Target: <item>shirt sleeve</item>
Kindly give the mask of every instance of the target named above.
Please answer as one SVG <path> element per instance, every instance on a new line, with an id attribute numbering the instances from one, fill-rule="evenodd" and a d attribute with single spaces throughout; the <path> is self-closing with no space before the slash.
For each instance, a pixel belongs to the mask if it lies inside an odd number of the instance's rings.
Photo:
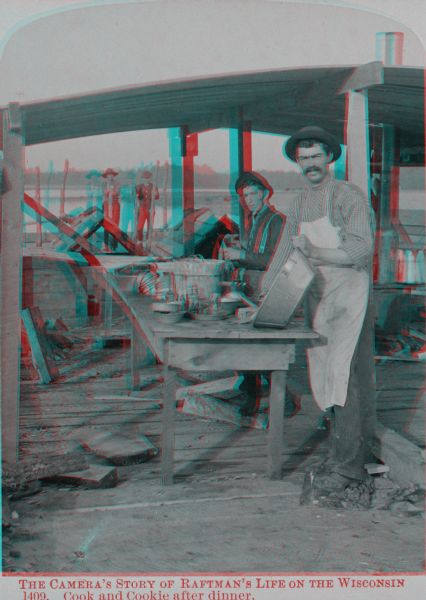
<path id="1" fill-rule="evenodd" d="M 292 236 L 296 234 L 297 228 L 293 216 L 287 212 L 286 217 L 285 225 L 278 243 L 275 248 L 262 280 L 261 290 L 261 294 L 265 294 L 269 289 L 278 274 L 294 249 L 292 242 Z"/>
<path id="2" fill-rule="evenodd" d="M 367 201 L 362 192 L 352 188 L 346 188 L 344 196 L 339 203 L 339 208 L 343 224 L 341 235 L 342 241 L 339 247 L 345 251 L 351 259 L 354 266 L 361 268 L 366 267 L 371 260 L 374 249 L 374 222 L 371 209 Z"/>

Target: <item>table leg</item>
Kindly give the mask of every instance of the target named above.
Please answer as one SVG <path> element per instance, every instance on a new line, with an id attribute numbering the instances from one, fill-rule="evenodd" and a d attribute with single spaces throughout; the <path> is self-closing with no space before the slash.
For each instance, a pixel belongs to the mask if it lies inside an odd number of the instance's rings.
<path id="1" fill-rule="evenodd" d="M 166 341 L 164 356 L 164 367 L 163 371 L 164 375 L 163 394 L 163 413 L 162 436 L 162 445 L 161 476 L 163 485 L 171 485 L 173 481 L 174 449 L 175 439 L 174 423 L 175 425 L 176 399 L 176 390 L 175 371 L 169 367 L 168 363 L 169 349 L 169 343 Z"/>
<path id="2" fill-rule="evenodd" d="M 268 450 L 267 471 L 270 479 L 281 479 L 282 471 L 283 433 L 286 378 L 286 371 L 275 371 L 271 373 L 271 383 L 269 403 L 269 419 L 268 442 Z"/>
<path id="3" fill-rule="evenodd" d="M 112 311 L 113 305 L 112 294 L 110 290 L 104 290 L 104 304 L 103 308 L 104 322 L 104 327 L 106 331 L 110 330 L 112 326 Z"/>
<path id="4" fill-rule="evenodd" d="M 142 346 L 140 338 L 133 324 L 131 324 L 131 386 L 133 390 L 139 389 L 140 385 L 140 371 L 142 359 Z"/>

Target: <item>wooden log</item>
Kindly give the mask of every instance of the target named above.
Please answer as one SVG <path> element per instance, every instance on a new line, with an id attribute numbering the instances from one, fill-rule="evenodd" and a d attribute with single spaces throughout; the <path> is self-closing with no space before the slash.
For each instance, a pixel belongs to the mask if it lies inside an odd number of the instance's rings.
<path id="1" fill-rule="evenodd" d="M 106 459 L 115 465 L 125 465 L 145 462 L 156 456 L 159 452 L 157 448 L 151 443 L 149 439 L 142 435 L 135 439 L 131 439 L 118 434 L 107 432 L 87 432 L 80 434 L 79 438 L 82 445 L 86 450 L 102 458 Z"/>
<path id="2" fill-rule="evenodd" d="M 61 219 L 57 217 L 33 198 L 26 193 L 24 195 L 24 201 L 27 206 L 43 217 L 57 229 L 59 237 L 65 236 L 66 239 L 70 239 L 88 253 L 92 255 L 98 252 L 98 248 L 90 243 L 86 238 L 77 234 L 73 228 Z M 94 264 L 98 264 L 97 260 Z"/>
<path id="3" fill-rule="evenodd" d="M 222 378 L 197 384 L 177 389 L 177 399 L 183 398 L 188 395 L 194 396 L 202 394 L 214 394 L 219 392 L 232 390 L 238 387 L 239 378 L 238 374 L 231 377 Z"/>
<path id="4" fill-rule="evenodd" d="M 228 404 L 227 403 L 208 396 L 199 396 L 195 397 L 188 395 L 179 407 L 179 411 L 186 414 L 195 415 L 203 418 L 212 419 L 221 422 L 231 423 L 239 427 L 249 427 L 259 429 L 266 429 L 268 425 L 268 416 L 265 414 L 259 414 L 252 417 L 243 417 L 239 412 L 238 407 Z"/>
<path id="5" fill-rule="evenodd" d="M 230 343 L 207 339 L 203 342 L 202 346 L 183 339 L 175 339 L 171 347 L 170 354 L 170 365 L 187 370 L 212 370 L 223 371 L 227 369 L 230 363 L 237 370 L 259 370 L 287 369 L 290 362 L 294 361 L 294 346 L 289 344 L 285 345 L 271 342 L 268 346 L 261 342 L 252 341 L 244 346 L 244 352 L 241 351 L 241 346 L 236 344 L 234 349 Z"/>
<path id="6" fill-rule="evenodd" d="M 61 483 L 85 487 L 91 489 L 107 488 L 116 487 L 118 480 L 118 473 L 115 467 L 92 464 L 88 468 L 81 471 L 64 473 L 56 475 L 52 480 Z"/>
<path id="7" fill-rule="evenodd" d="M 69 224 L 74 230 L 76 235 L 81 236 L 87 239 L 101 227 L 103 222 L 103 215 L 102 211 L 95 207 L 92 208 L 84 212 L 71 222 Z M 59 252 L 75 251 L 78 247 L 74 240 L 68 239 L 58 241 L 55 245 L 56 250 Z"/>
<path id="8" fill-rule="evenodd" d="M 403 487 L 415 485 L 425 490 L 425 451 L 403 437 L 391 429 L 386 428 L 382 424 L 378 423 L 376 427 L 376 439 L 373 450 L 376 456 L 384 463 L 389 466 L 389 477 Z"/>
<path id="9" fill-rule="evenodd" d="M 21 489 L 30 483 L 38 480 L 51 477 L 69 471 L 78 471 L 86 468 L 87 462 L 84 456 L 81 452 L 72 452 L 67 454 L 34 456 L 28 459 L 22 459 L 19 464 L 13 465 L 3 464 L 2 487 L 9 493 Z"/>
<path id="10" fill-rule="evenodd" d="M 377 474 L 381 474 L 389 472 L 390 469 L 388 465 L 372 463 L 368 463 L 363 466 L 364 467 L 369 475 Z"/>
<path id="11" fill-rule="evenodd" d="M 26 330 L 31 349 L 34 365 L 39 373 L 41 383 L 48 383 L 59 376 L 59 372 L 54 360 L 51 350 L 46 338 L 43 319 L 40 310 L 36 307 L 27 308 L 22 311 L 22 321 Z"/>

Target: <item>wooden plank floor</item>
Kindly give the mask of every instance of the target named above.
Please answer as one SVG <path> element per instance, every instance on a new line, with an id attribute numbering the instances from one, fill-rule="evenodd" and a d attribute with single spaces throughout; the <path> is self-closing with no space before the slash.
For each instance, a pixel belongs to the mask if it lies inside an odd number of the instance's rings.
<path id="1" fill-rule="evenodd" d="M 141 374 L 142 390 L 130 392 L 130 347 L 94 348 L 70 356 L 60 364 L 61 377 L 57 382 L 47 385 L 24 381 L 21 386 L 20 429 L 20 451 L 22 456 L 50 453 L 55 454 L 80 448 L 81 428 L 94 432 L 118 432 L 132 440 L 144 435 L 156 446 L 160 446 L 161 418 L 161 385 L 157 384 L 161 376 L 161 366 L 146 367 Z M 175 476 L 190 476 L 195 474 L 234 475 L 266 472 L 266 431 L 252 428 L 240 428 L 234 425 L 177 413 L 177 419 Z M 377 363 L 378 416 L 383 424 L 399 432 L 420 446 L 424 446 L 424 367 L 422 363 L 388 362 Z M 290 373 L 290 379 L 303 396 L 302 408 L 295 416 L 285 421 L 284 472 L 291 472 L 321 460 L 325 453 L 325 432 L 322 426 L 322 415 L 309 395 L 309 385 L 303 347 L 297 351 L 297 361 Z M 159 478 L 159 456 L 141 466 L 141 477 Z"/>
<path id="2" fill-rule="evenodd" d="M 134 440 L 144 434 L 155 446 L 160 446 L 162 386 L 157 383 L 161 377 L 161 366 L 153 366 L 142 370 L 141 377 L 142 390 L 135 392 L 130 390 L 130 348 L 99 348 L 86 353 L 87 364 L 78 359 L 73 370 L 71 357 L 60 367 L 60 372 L 67 374 L 49 386 L 26 381 L 21 387 L 20 432 L 20 450 L 22 456 L 44 453 L 59 453 L 79 448 L 82 428 L 95 432 L 117 432 Z M 264 473 L 266 465 L 266 431 L 252 428 L 240 428 L 232 424 L 209 420 L 178 413 L 177 420 L 175 472 L 177 476 L 202 472 L 213 473 Z M 312 402 L 308 402 L 296 416 L 286 421 L 286 446 L 284 460 L 284 470 L 290 470 L 308 457 L 324 436 L 324 431 L 317 428 L 320 418 L 320 412 Z M 159 475 L 159 457 L 147 463 L 143 471 L 149 477 Z"/>

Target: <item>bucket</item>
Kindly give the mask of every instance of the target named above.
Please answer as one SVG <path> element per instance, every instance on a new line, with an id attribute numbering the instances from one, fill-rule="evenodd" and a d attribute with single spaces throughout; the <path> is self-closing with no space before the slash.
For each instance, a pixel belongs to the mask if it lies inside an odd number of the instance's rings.
<path id="1" fill-rule="evenodd" d="M 208 300 L 213 295 L 219 295 L 221 290 L 219 282 L 223 279 L 225 267 L 225 261 L 221 260 L 211 260 L 185 259 L 180 261 L 159 263 L 157 265 L 157 272 L 162 282 L 162 289 L 167 290 L 168 294 L 176 300 L 187 300 L 197 302 Z"/>

